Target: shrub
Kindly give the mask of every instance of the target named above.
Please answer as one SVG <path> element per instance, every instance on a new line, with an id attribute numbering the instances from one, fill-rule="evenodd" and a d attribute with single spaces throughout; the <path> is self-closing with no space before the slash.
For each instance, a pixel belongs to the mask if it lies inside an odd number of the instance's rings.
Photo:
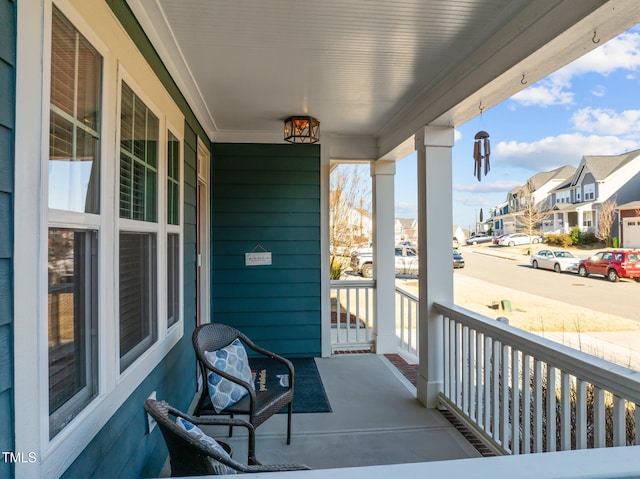
<path id="1" fill-rule="evenodd" d="M 572 243 L 572 237 L 568 234 L 546 234 L 545 237 L 545 242 L 550 245 L 564 247 L 569 247 Z"/>
<path id="2" fill-rule="evenodd" d="M 576 245 L 581 244 L 582 238 L 582 233 L 580 230 L 579 226 L 575 225 L 577 226 L 572 227 L 569 234 L 571 238 L 572 242 L 571 244 Z"/>
<path id="3" fill-rule="evenodd" d="M 595 233 L 583 233 L 581 236 L 581 244 L 590 245 L 598 242 L 599 241 L 596 236 Z"/>

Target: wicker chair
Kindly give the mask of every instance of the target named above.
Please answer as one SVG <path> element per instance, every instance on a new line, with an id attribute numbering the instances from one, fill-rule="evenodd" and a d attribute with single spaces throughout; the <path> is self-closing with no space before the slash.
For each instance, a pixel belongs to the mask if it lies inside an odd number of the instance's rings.
<path id="1" fill-rule="evenodd" d="M 169 451 L 172 477 L 179 477 L 201 475 L 223 475 L 229 473 L 228 468 L 241 473 L 250 473 L 301 470 L 308 470 L 308 466 L 298 464 L 284 465 L 245 465 L 223 455 L 214 449 L 207 446 L 189 434 L 175 423 L 175 418 L 181 417 L 196 425 L 226 425 L 230 424 L 244 426 L 243 421 L 227 418 L 194 418 L 181 412 L 162 401 L 147 399 L 144 404 L 145 410 L 151 415 L 158 425 L 162 433 Z M 230 447 L 224 443 L 219 444 L 230 453 Z"/>
<path id="2" fill-rule="evenodd" d="M 201 325 L 195 329 L 192 337 L 193 345 L 201 372 L 205 382 L 205 387 L 203 387 L 194 413 L 196 417 L 214 415 L 218 415 L 212 406 L 206 383 L 207 374 L 212 371 L 229 380 L 246 387 L 247 384 L 214 367 L 206 358 L 205 352 L 218 350 L 227 346 L 238 338 L 250 349 L 284 365 L 288 369 L 289 379 L 289 388 L 278 391 L 254 391 L 248 388 L 250 392 L 237 403 L 221 411 L 219 415 L 227 415 L 233 418 L 235 414 L 248 416 L 248 421 L 254 430 L 286 405 L 288 407 L 287 444 L 290 444 L 291 436 L 292 407 L 294 388 L 294 369 L 291 362 L 255 344 L 245 335 L 239 331 L 229 326 L 215 323 Z M 248 462 L 252 464 L 257 463 L 255 448 L 255 434 L 249 433 Z M 229 435 L 232 434 L 233 423 L 229 429 Z"/>

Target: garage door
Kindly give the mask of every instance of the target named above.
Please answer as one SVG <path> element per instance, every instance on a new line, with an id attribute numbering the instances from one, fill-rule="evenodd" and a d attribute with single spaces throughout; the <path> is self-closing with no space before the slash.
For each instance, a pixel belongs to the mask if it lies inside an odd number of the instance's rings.
<path id="1" fill-rule="evenodd" d="M 640 217 L 636 217 L 632 218 L 623 218 L 623 243 L 622 247 L 627 248 L 640 248 Z"/>

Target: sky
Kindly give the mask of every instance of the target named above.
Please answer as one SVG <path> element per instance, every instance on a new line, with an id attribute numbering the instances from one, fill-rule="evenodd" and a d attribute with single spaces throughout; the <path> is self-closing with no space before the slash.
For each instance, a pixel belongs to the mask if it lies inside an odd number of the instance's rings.
<path id="1" fill-rule="evenodd" d="M 640 24 L 549 76 L 541 80 L 456 129 L 453 151 L 453 225 L 472 230 L 482 208 L 485 221 L 490 209 L 504 202 L 510 189 L 526 183 L 527 179 L 539 172 L 552 170 L 563 165 L 577 166 L 584 155 L 615 155 L 640 148 Z M 416 153 L 397 163 L 395 187 L 396 195 L 396 218 L 417 218 Z M 491 149 L 491 171 L 479 182 L 473 174 L 473 148 L 474 136 L 480 129 L 490 133 Z"/>

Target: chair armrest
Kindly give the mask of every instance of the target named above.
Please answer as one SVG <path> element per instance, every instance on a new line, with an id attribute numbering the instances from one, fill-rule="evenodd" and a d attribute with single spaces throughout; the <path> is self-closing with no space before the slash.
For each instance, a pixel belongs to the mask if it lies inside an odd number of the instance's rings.
<path id="1" fill-rule="evenodd" d="M 253 465 L 245 466 L 246 469 L 242 472 L 256 473 L 267 472 L 292 471 L 307 470 L 311 470 L 311 468 L 303 464 L 275 464 L 271 465 Z"/>
<path id="2" fill-rule="evenodd" d="M 244 334 L 240 333 L 240 338 L 248 347 L 254 351 L 259 353 L 267 357 L 283 364 L 288 368 L 289 373 L 291 382 L 293 383 L 294 368 L 292 363 L 287 359 L 277 354 L 267 350 L 262 347 L 257 345 L 251 340 L 247 337 Z"/>

